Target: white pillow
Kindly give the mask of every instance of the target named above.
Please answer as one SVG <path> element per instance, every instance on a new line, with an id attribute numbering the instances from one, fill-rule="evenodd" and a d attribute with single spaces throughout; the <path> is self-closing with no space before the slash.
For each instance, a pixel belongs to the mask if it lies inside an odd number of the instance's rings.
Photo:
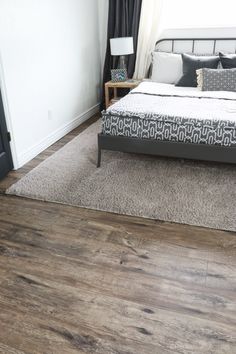
<path id="1" fill-rule="evenodd" d="M 153 61 L 151 80 L 156 82 L 169 84 L 173 84 L 177 83 L 182 76 L 183 74 L 183 65 L 182 58 L 181 54 L 177 54 L 164 52 L 154 52 L 152 53 L 153 57 Z"/>

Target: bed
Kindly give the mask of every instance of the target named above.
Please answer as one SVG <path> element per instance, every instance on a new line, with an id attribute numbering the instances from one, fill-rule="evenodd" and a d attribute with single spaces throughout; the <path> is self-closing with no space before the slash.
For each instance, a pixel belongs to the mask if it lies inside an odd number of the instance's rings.
<path id="1" fill-rule="evenodd" d="M 121 100 L 102 113 L 102 131 L 98 136 L 98 157 L 97 166 L 100 167 L 102 150 L 108 150 L 164 156 L 179 158 L 193 159 L 229 163 L 236 163 L 236 93 L 223 91 L 201 91 L 193 87 L 177 87 L 173 85 L 151 82 L 147 80 L 142 83 Z M 204 47 L 207 52 L 216 53 L 220 44 L 225 49 L 225 43 L 230 44 L 232 53 L 235 46 L 236 40 L 232 38 L 208 39 L 190 39 L 180 38 L 178 39 L 163 39 L 156 44 L 156 48 L 170 46 L 170 51 L 175 52 L 180 42 L 184 44 L 184 52 L 191 46 L 191 52 L 194 53 L 199 43 L 204 43 Z"/>

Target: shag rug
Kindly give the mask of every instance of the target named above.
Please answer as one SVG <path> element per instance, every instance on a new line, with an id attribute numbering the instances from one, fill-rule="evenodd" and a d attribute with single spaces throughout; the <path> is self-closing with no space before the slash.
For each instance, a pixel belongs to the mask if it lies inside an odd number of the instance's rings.
<path id="1" fill-rule="evenodd" d="M 216 164 L 209 164 L 191 161 L 186 161 L 115 152 L 103 151 L 102 156 L 102 163 L 100 168 L 96 168 L 97 150 L 97 134 L 100 129 L 101 122 L 97 121 L 57 152 L 43 162 L 15 184 L 8 189 L 7 193 L 19 196 L 46 201 L 62 203 L 81 207 L 166 221 L 226 230 L 236 231 L 236 167 L 232 165 Z"/>

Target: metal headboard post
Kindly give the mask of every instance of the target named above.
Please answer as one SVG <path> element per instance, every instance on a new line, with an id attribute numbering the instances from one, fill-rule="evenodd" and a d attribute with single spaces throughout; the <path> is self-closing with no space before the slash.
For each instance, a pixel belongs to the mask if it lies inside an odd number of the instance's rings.
<path id="1" fill-rule="evenodd" d="M 156 50 L 158 45 L 163 42 L 171 42 L 172 52 L 174 52 L 175 44 L 175 42 L 182 41 L 192 41 L 192 53 L 194 53 L 196 40 L 197 41 L 213 41 L 213 54 L 215 54 L 216 47 L 217 41 L 235 41 L 235 54 L 236 52 L 236 39 L 235 37 L 231 37 L 225 38 L 226 37 L 219 38 L 215 38 L 209 37 L 211 38 L 164 38 L 157 41 L 155 46 L 155 50 Z"/>

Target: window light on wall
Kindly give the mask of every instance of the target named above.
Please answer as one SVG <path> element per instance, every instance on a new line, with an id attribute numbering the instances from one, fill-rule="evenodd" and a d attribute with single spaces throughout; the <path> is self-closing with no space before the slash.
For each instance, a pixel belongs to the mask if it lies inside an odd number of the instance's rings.
<path id="1" fill-rule="evenodd" d="M 196 1 L 192 0 L 164 0 L 163 5 L 161 26 L 163 29 L 172 28 L 189 28 L 212 27 L 236 27 L 236 19 L 235 15 L 236 11 L 236 0 L 224 0 L 223 2 L 220 0 L 200 0 Z"/>

